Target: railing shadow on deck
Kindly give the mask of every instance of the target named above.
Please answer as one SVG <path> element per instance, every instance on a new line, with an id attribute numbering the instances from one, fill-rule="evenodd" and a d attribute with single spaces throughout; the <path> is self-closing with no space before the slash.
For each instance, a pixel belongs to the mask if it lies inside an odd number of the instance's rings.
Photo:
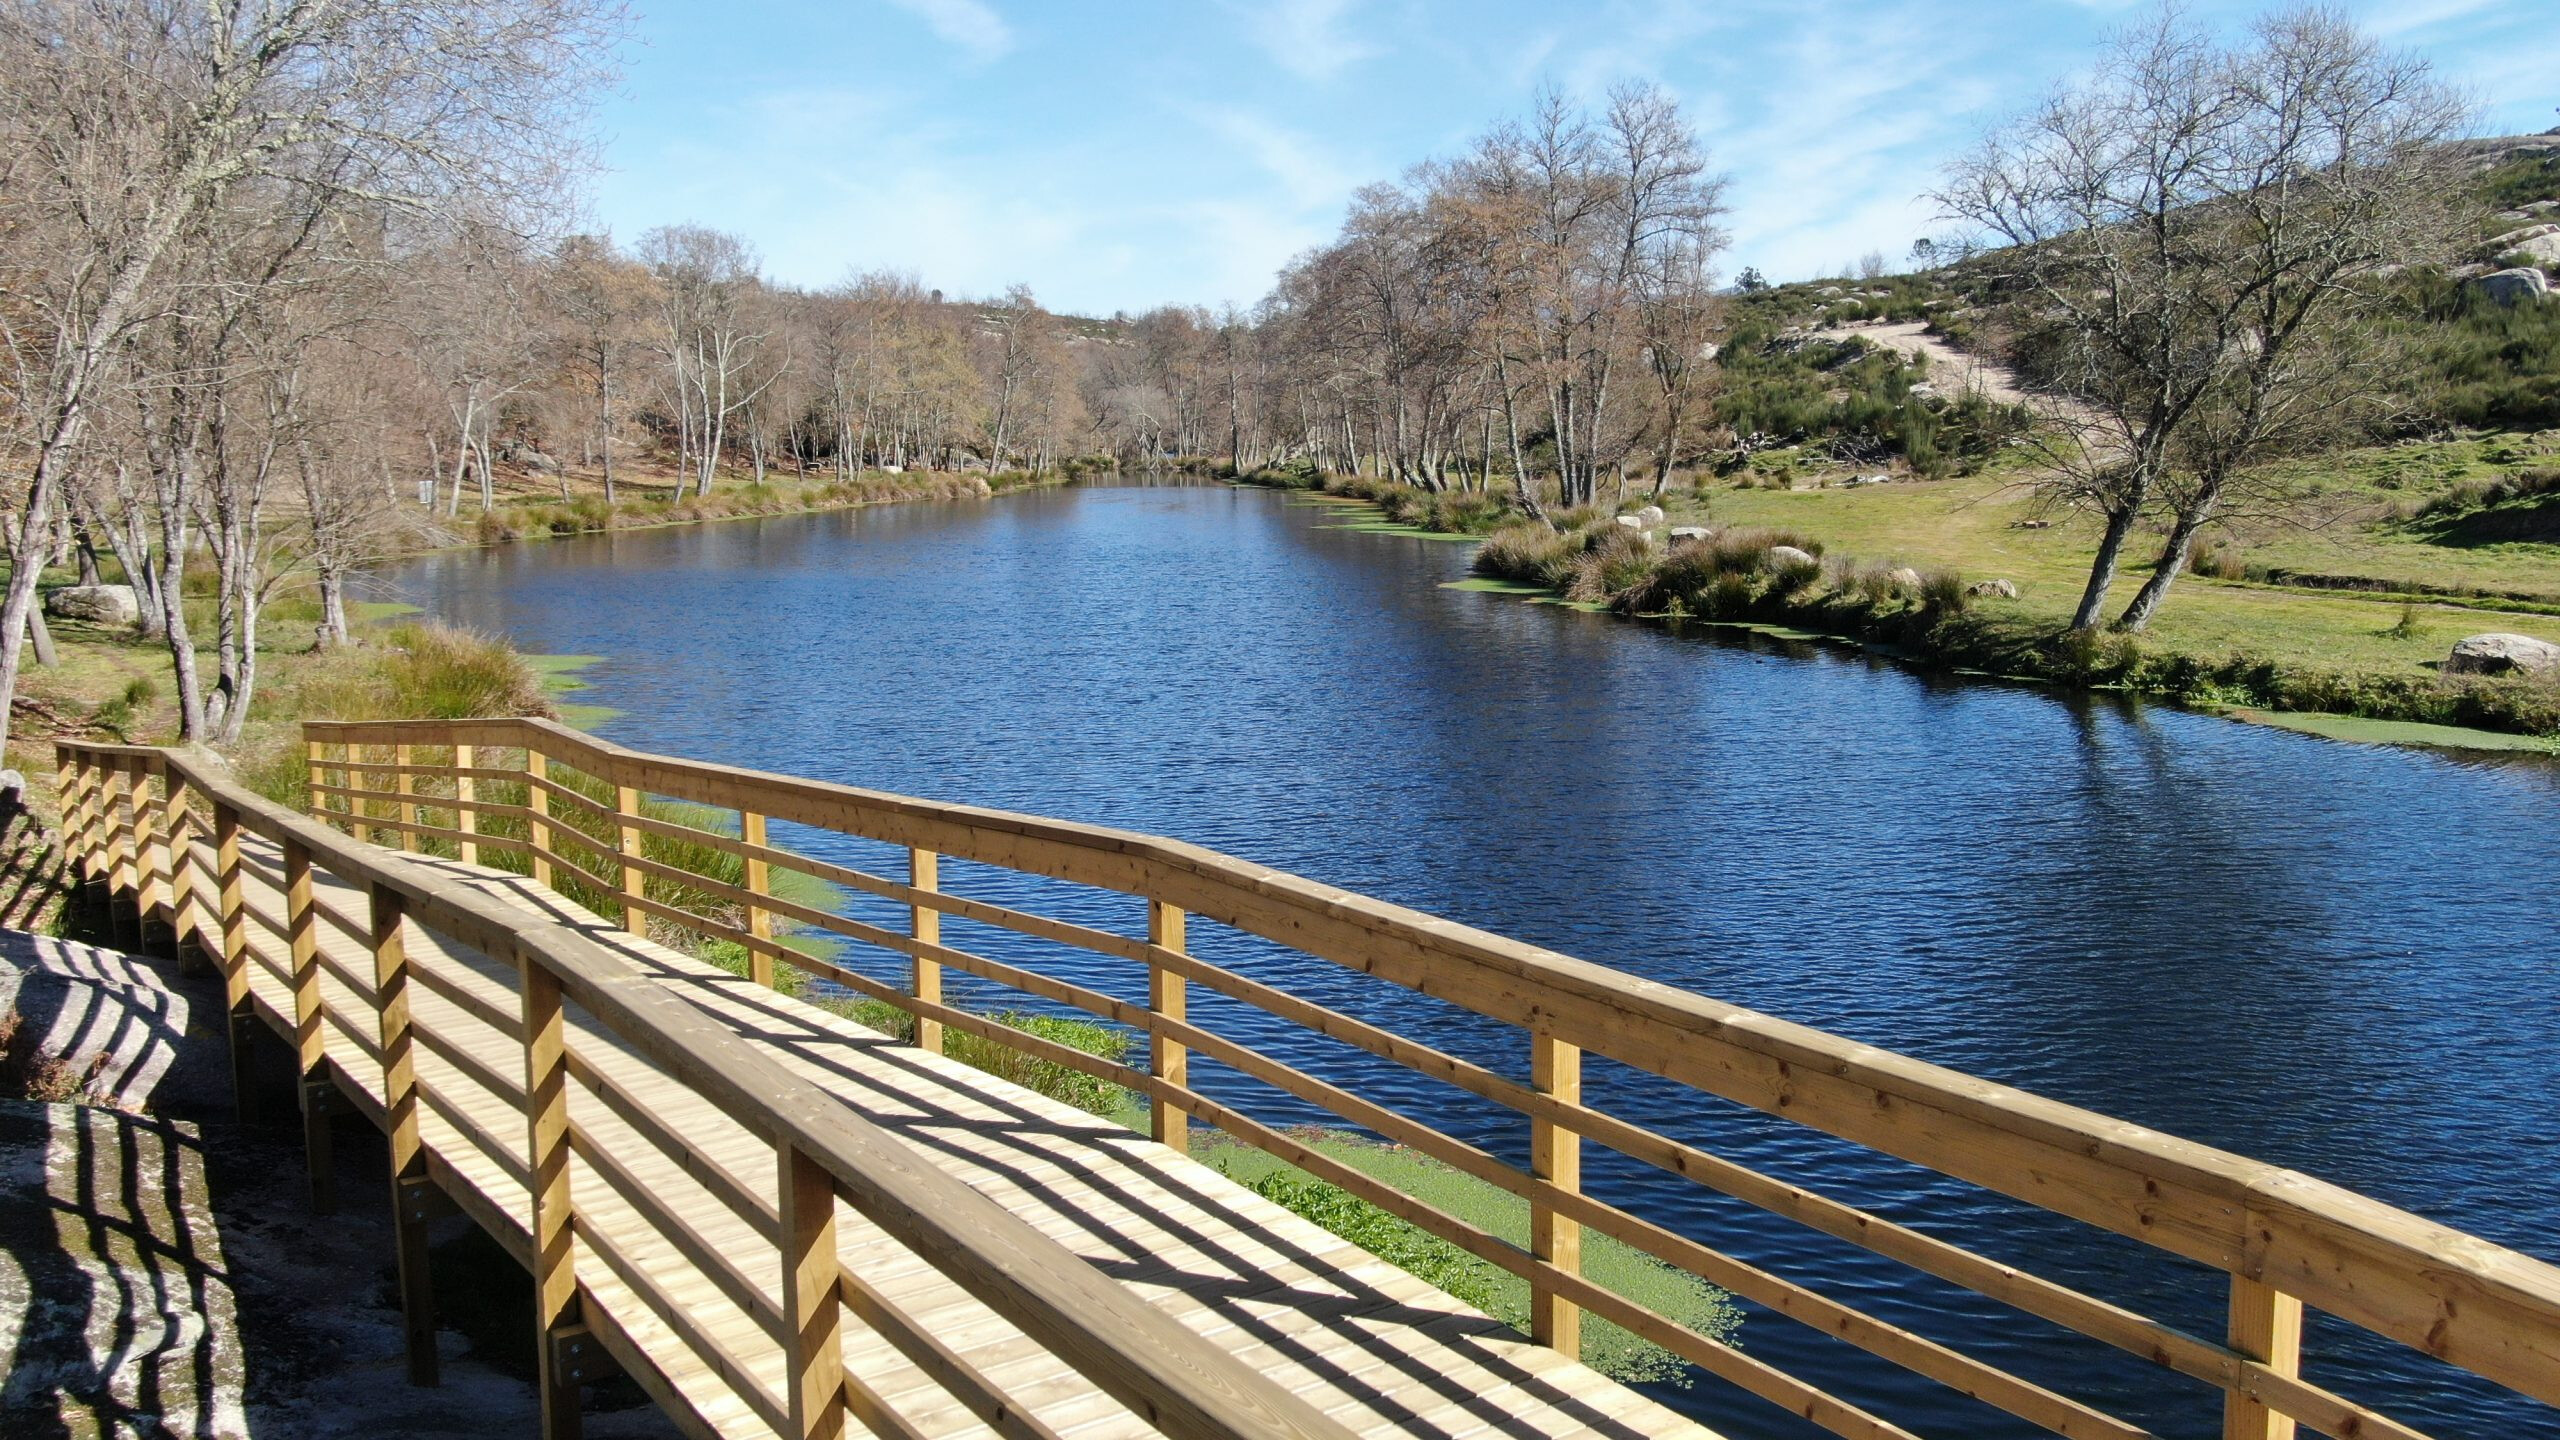
<path id="1" fill-rule="evenodd" d="M 989 1249 L 1056 1262 L 972 1191 L 946 1195 L 915 1167 L 913 1146 L 848 1117 L 809 1121 L 802 1083 L 732 1035 L 709 1033 L 598 935 L 656 927 L 741 952 L 753 985 L 810 975 L 910 1015 L 918 1050 L 963 1031 L 1127 1087 L 1147 1101 L 1153 1137 L 1181 1151 L 1197 1120 L 1363 1198 L 1527 1282 L 1537 1342 L 1576 1354 L 1584 1314 L 1601 1316 L 1736 1386 L 1846 1436 L 1910 1434 L 1823 1388 L 1593 1283 L 1582 1271 L 1582 1234 L 1595 1232 L 2062 1436 L 2142 1436 L 2142 1427 L 1901 1327 L 1586 1192 L 1580 1180 L 1586 1142 L 1647 1166 L 1666 1187 L 1696 1185 L 1843 1240 L 2220 1392 L 2225 1437 L 2419 1435 L 2301 1372 L 2306 1305 L 2551 1405 L 2560 1404 L 2560 1269 L 2304 1176 L 1176 841 L 630 751 L 539 720 L 308 724 L 311 820 L 247 797 L 217 769 L 169 752 L 64 744 L 67 845 L 84 870 L 234 955 L 239 833 L 282 845 L 287 873 L 316 864 L 373 896 L 385 1076 L 398 1075 L 407 1043 L 399 926 L 418 923 L 521 966 L 529 1094 L 562 1084 L 557 1012 L 563 997 L 592 1011 L 622 1038 L 773 1138 L 790 1187 L 830 1186 L 889 1229 L 950 1250 L 963 1286 L 997 1286 L 1017 1323 L 1172 1433 L 1275 1433 L 1325 1425 L 1178 1336 L 1138 1327 L 1121 1291 L 1081 1262 L 1021 1294 L 976 1271 Z M 1588 1103 L 1580 1080 L 1586 1053 L 1907 1161 L 2224 1274 L 2227 1333 L 2209 1339 L 1711 1153 Z M 1200 958 L 1184 937 L 1199 917 L 1515 1029 L 1527 1082 Z M 1527 1168 L 1193 1021 L 1193 986 L 1516 1113 L 1527 1127 Z M 1505 1192 L 1530 1208 L 1526 1247 L 1418 1200 L 1191 1083 L 1192 1058 L 1213 1062 Z M 1147 1036 L 1143 1068 L 1104 1060 L 947 1003 L 950 970 Z M 945 857 L 1140 900 L 1146 933 L 1127 934 L 945 889 Z M 1145 1004 L 944 942 L 947 917 L 1135 966 Z M 436 876 L 426 853 L 527 873 L 583 911 L 533 925 Z M 847 1395 L 866 1418 L 881 1409 L 856 1378 L 828 1372 L 812 1330 L 792 1346 L 794 1423 Z M 775 821 L 903 850 L 904 878 L 875 874 L 771 843 Z M 533 1253 L 551 1325 L 572 1324 L 575 1285 L 559 1273 L 560 1200 L 535 1202 Z M 855 1280 L 802 1273 L 793 1281 L 789 1331 L 828 1324 L 833 1294 L 877 1310 Z M 904 911 L 904 925 L 871 923 L 776 891 L 783 871 Z M 900 959 L 898 984 L 785 943 L 777 923 Z M 535 1195 L 562 1194 L 573 1146 L 534 1120 Z M 774 1240 L 810 1256 L 809 1208 L 785 1205 Z M 880 1190 L 864 1165 L 887 1165 L 916 1185 Z"/>

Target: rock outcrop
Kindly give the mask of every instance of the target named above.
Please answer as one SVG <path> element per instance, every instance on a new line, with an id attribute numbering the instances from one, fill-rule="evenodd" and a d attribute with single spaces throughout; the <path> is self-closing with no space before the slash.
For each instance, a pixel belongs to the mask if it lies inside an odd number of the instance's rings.
<path id="1" fill-rule="evenodd" d="M 2492 632 L 2467 637 L 2455 645 L 2443 666 L 2443 673 L 2486 675 L 2522 674 L 2545 675 L 2560 673 L 2560 645 L 2513 633 Z"/>

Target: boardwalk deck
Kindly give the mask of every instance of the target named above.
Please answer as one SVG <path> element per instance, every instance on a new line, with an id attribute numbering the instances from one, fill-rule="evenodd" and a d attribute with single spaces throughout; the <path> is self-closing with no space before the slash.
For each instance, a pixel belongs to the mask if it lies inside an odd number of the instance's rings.
<path id="1" fill-rule="evenodd" d="M 1167 1147 L 952 1061 L 920 1051 L 614 927 L 523 878 L 446 859 L 418 859 L 490 898 L 583 931 L 639 964 L 651 977 L 1127 1287 L 1356 1432 L 1439 1436 L 1702 1436 L 1710 1432 L 1626 1388 L 1523 1337 Z M 776 1203 L 772 1146 L 573 1009 L 571 1120 L 581 1158 L 571 1179 L 579 1225 L 610 1234 L 611 1245 L 582 1245 L 576 1268 L 599 1332 L 687 1426 L 706 1436 L 765 1436 L 786 1430 L 781 1278 L 772 1247 L 733 1201 L 770 1214 Z M 530 1223 L 515 968 L 411 926 L 408 953 L 430 1173 L 466 1210 L 522 1257 Z M 1160 1432 L 841 1203 L 836 1218 L 845 1271 L 976 1365 L 1047 1432 L 1090 1438 Z M 365 894 L 316 872 L 324 1051 L 336 1086 L 379 1124 L 384 1112 Z M 844 1365 L 925 1436 L 996 1433 L 849 1308 Z M 271 1027 L 293 1034 L 282 858 L 254 838 L 242 847 L 253 999 Z M 598 1078 L 639 1106 L 609 1104 Z"/>

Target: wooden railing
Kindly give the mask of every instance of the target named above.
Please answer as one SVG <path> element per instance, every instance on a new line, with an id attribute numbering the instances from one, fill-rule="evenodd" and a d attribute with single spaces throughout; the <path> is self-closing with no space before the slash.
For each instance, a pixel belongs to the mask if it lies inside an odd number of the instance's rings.
<path id="1" fill-rule="evenodd" d="M 1193 1119 L 1283 1159 L 1525 1279 L 1538 1341 L 1572 1352 L 1588 1312 L 1843 1436 L 1908 1434 L 1823 1388 L 1591 1282 L 1580 1266 L 1582 1232 L 1596 1232 L 2061 1436 L 2130 1438 L 2144 1429 L 1585 1192 L 1582 1147 L 1605 1146 L 1677 1183 L 1705 1186 L 2221 1390 L 2224 1435 L 2272 1440 L 2302 1425 L 2331 1436 L 2410 1437 L 2419 1433 L 2300 1374 L 2303 1308 L 2317 1309 L 2548 1404 L 2560 1404 L 2560 1269 L 2305 1176 L 1176 841 L 630 751 L 542 721 L 309 724 L 313 810 L 355 834 L 455 849 L 562 884 L 638 931 L 646 921 L 744 948 L 762 981 L 789 966 L 908 1013 L 921 1046 L 961 1030 L 1124 1085 L 1147 1100 L 1158 1139 L 1182 1149 Z M 1579 1083 L 1586 1053 L 1755 1108 L 2207 1266 L 2228 1276 L 2226 1336 L 2204 1337 L 1716 1155 L 1593 1105 Z M 1201 960 L 1185 942 L 1187 918 L 1204 918 L 1518 1028 L 1529 1081 Z M 1195 986 L 1517 1112 L 1529 1129 L 1528 1168 L 1192 1022 L 1185 1003 Z M 1192 1084 L 1191 1058 L 1217 1062 L 1513 1195 L 1531 1207 L 1531 1241 L 1525 1248 L 1407 1194 Z M 1121 934 L 943 890 L 937 866 L 944 856 L 1144 898 L 1146 934 Z M 1121 1065 L 1002 1025 L 943 998 L 943 972 L 956 970 L 1146 1035 L 1145 1067 Z M 941 918 L 956 917 L 1125 962 L 1144 971 L 1146 1004 L 946 944 Z M 907 878 L 882 877 L 769 843 L 767 823 L 780 821 L 905 848 Z M 778 895 L 771 877 L 786 870 L 907 907 L 905 933 Z M 905 957 L 906 984 L 892 984 L 777 941 L 773 921 Z M 742 861 L 737 884 L 651 857 L 651 836 Z M 736 814 L 736 828 L 646 807 L 648 796 Z"/>
<path id="2" fill-rule="evenodd" d="M 1527 1281 L 1535 1338 L 1569 1351 L 1592 1313 L 1843 1436 L 1900 1437 L 1911 1433 L 1798 1376 L 1596 1284 L 1582 1273 L 1582 1231 L 1597 1232 L 2058 1435 L 2132 1438 L 2142 1427 L 1594 1196 L 1580 1184 L 1586 1144 L 1616 1150 L 1669 1186 L 1704 1186 L 2222 1391 L 2222 1433 L 2271 1440 L 2303 1427 L 2342 1437 L 2412 1437 L 2420 1432 L 2300 1375 L 2305 1306 L 2550 1404 L 2560 1404 L 2560 1269 L 2311 1178 L 1571 958 L 1171 840 L 628 751 L 537 720 L 309 724 L 312 809 L 341 831 L 527 871 L 627 925 L 738 945 L 762 982 L 798 970 L 905 1011 L 922 1046 L 956 1029 L 1125 1086 L 1146 1099 L 1158 1139 L 1182 1149 L 1194 1119 L 1318 1176 Z M 1581 1090 L 1584 1056 L 1601 1056 L 2223 1271 L 2228 1332 L 2216 1341 L 1751 1168 L 1603 1109 Z M 1190 920 L 1212 921 L 1517 1028 L 1527 1081 L 1208 962 L 1185 940 Z M 1514 1111 L 1529 1128 L 1526 1169 L 1369 1095 L 1280 1062 L 1189 1017 L 1193 986 Z M 1193 1084 L 1192 1058 L 1223 1065 L 1504 1191 L 1532 1212 L 1527 1246 L 1431 1206 Z M 945 971 L 957 971 L 1148 1035 L 1144 1067 L 1102 1060 L 946 1002 Z M 1142 898 L 1145 935 L 1119 933 L 942 888 L 942 857 Z M 1134 965 L 1145 1004 L 946 943 L 945 916 Z M 131 819 L 139 788 L 94 765 L 67 795 L 103 866 L 122 866 L 144 892 L 169 871 Z M 772 844 L 768 821 L 904 847 L 907 879 L 893 879 Z M 783 870 L 905 907 L 904 929 L 858 920 L 775 891 Z M 904 958 L 904 984 L 892 984 L 776 939 L 776 922 Z M 667 861 L 678 850 L 724 856 L 720 876 Z M 654 797 L 737 815 L 735 826 L 647 803 Z M 390 874 L 375 851 L 352 851 L 364 874 Z"/>
<path id="3" fill-rule="evenodd" d="M 571 1203 L 571 1161 L 614 1177 L 617 1157 L 585 1141 L 569 1112 L 573 1080 L 634 1125 L 647 1125 L 649 1107 L 615 1078 L 628 1049 L 771 1145 L 778 1204 L 705 1160 L 702 1179 L 769 1247 L 763 1256 L 712 1253 L 681 1214 L 656 1214 L 664 1239 L 760 1306 L 786 1357 L 786 1403 L 764 1418 L 794 1440 L 842 1436 L 850 1418 L 885 1436 L 918 1433 L 842 1360 L 843 1315 L 851 1309 L 1001 1434 L 1046 1434 L 1001 1387 L 838 1260 L 835 1201 L 841 1200 L 1166 1435 L 1348 1439 L 1348 1431 L 1107 1278 L 1077 1256 L 705 1016 L 590 936 L 494 901 L 420 861 L 360 841 L 246 792 L 219 761 L 178 751 L 70 743 L 58 745 L 66 852 L 81 875 L 134 902 L 144 920 L 219 961 L 235 1018 L 251 1010 L 253 966 L 290 987 L 292 1040 L 308 1087 L 328 1084 L 328 1067 L 349 1063 L 322 1031 L 357 1017 L 324 1013 L 324 977 L 371 999 L 355 1064 L 377 1064 L 398 1207 L 400 1282 L 413 1328 L 432 1310 L 408 1301 L 424 1282 L 424 1233 L 410 1195 L 425 1180 L 421 1111 L 445 1102 L 418 1077 L 421 1050 L 463 1065 L 463 1047 L 413 1020 L 413 985 L 431 991 L 518 1042 L 521 1079 L 481 1073 L 475 1083 L 522 1097 L 523 1163 L 530 1214 L 526 1249 L 536 1284 L 545 1436 L 575 1435 L 577 1357 L 593 1338 L 643 1376 L 651 1367 L 628 1334 L 584 1304 L 598 1265 L 632 1275 L 645 1268 Z M 420 930 L 515 967 L 520 1007 L 511 1015 L 445 973 L 410 963 Z M 317 875 L 358 888 L 367 898 L 372 974 L 356 975 L 323 954 Z M 281 966 L 254 951 L 244 893 L 244 841 L 272 844 L 280 870 L 286 955 Z M 412 1378 L 434 1378 L 433 1335 L 411 1334 Z M 745 1274 L 761 1264 L 782 1280 L 777 1308 Z M 606 1033 L 588 1051 L 568 1019 L 572 1005 Z M 473 769 L 467 754 L 433 772 L 446 785 Z M 683 1335 L 699 1354 L 724 1354 L 718 1335 Z M 420 772 L 397 774 L 393 795 L 410 796 Z M 659 1133 L 650 1140 L 681 1152 L 692 1137 Z M 688 1316 L 670 1304 L 659 1318 L 682 1328 Z M 465 792 L 440 803 L 484 807 Z M 470 823 L 447 828 L 470 845 Z M 550 732 L 524 732 L 540 751 Z"/>

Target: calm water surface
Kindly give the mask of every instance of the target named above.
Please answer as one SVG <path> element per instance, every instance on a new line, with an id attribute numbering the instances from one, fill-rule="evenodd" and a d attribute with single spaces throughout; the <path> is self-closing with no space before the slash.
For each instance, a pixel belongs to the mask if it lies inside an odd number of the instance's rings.
<path id="1" fill-rule="evenodd" d="M 2560 768 L 2335 744 L 2201 717 L 1927 676 L 1852 653 L 1665 631 L 1443 586 L 1464 573 L 1466 547 L 1342 529 L 1332 512 L 1265 492 L 1129 486 L 648 532 L 434 557 L 384 577 L 396 594 L 539 651 L 601 654 L 587 697 L 622 711 L 601 733 L 642 748 L 1174 835 L 2314 1174 L 2547 1258 L 2560 1258 Z M 1589 1086 L 1600 1103 L 1778 1174 L 2219 1337 L 2220 1277 L 1596 1061 Z M 1592 1188 L 1711 1243 L 2177 1436 L 2218 1434 L 2216 1399 L 2199 1387 L 1762 1214 L 1594 1156 Z M 2482 1437 L 2556 1433 L 2551 1412 L 2315 1317 L 2309 1374 L 2429 1430 Z M 1750 1313 L 1745 1348 L 1934 1437 L 2036 1433 L 1767 1312 Z M 1526 1069 L 1514 1033 L 1203 924 L 1201 951 L 1514 1073 Z M 1410 1074 L 1197 998 L 1194 1015 L 1521 1158 L 1522 1125 Z M 1665 1397 L 1740 1438 L 1805 1434 L 1760 1402 L 1708 1380 Z M 1143 993 L 1123 972 L 975 931 L 952 942 L 1059 963 L 1120 993 Z M 1320 1117 L 1209 1065 L 1194 1075 L 1285 1120 Z M 1000 898 L 1041 888 L 954 865 L 950 883 Z M 882 854 L 805 831 L 780 841 L 862 863 Z M 1043 898 L 1126 928 L 1133 906 Z"/>

